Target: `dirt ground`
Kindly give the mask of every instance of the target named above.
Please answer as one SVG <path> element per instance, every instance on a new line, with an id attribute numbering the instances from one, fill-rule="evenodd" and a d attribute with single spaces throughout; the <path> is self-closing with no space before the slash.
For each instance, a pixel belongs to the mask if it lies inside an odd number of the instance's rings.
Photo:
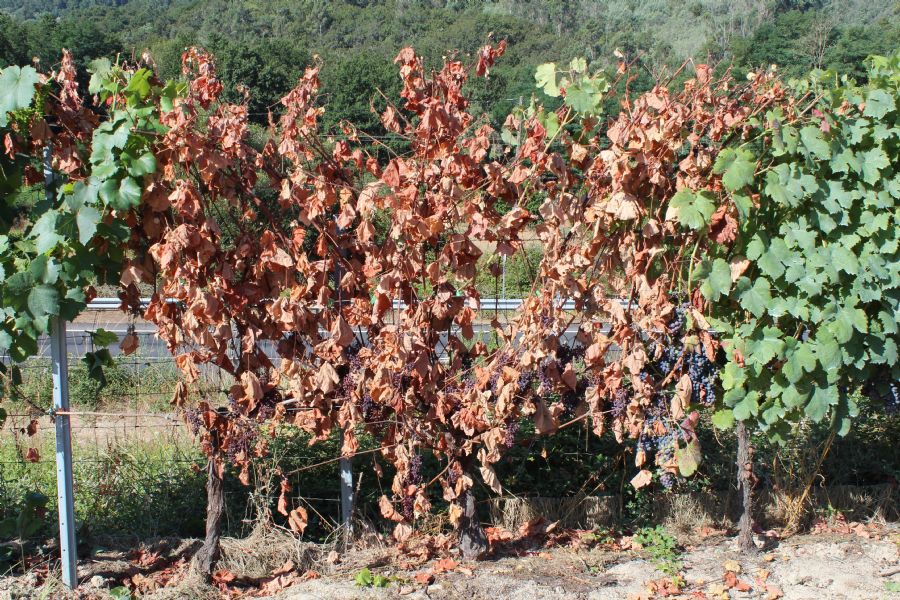
<path id="1" fill-rule="evenodd" d="M 630 546 L 629 538 L 589 545 L 583 543 L 586 532 L 565 533 L 541 544 L 513 543 L 480 562 L 464 562 L 446 554 L 411 563 L 389 546 L 352 551 L 342 555 L 320 546 L 286 541 L 287 537 L 271 537 L 254 541 L 224 540 L 223 558 L 213 586 L 202 584 L 190 571 L 189 560 L 198 543 L 190 540 L 162 540 L 128 552 L 102 551 L 79 563 L 79 578 L 82 583 L 76 598 L 87 600 L 142 598 L 164 600 L 179 598 L 267 598 L 273 600 L 359 600 L 401 598 L 413 600 L 500 600 L 507 599 L 562 600 L 648 600 L 652 598 L 806 600 L 835 599 L 900 599 L 900 524 L 868 525 L 841 524 L 781 540 L 776 537 L 757 537 L 762 549 L 756 556 L 741 556 L 733 538 L 715 532 L 696 544 L 681 546 L 681 585 L 676 588 L 657 570 L 646 549 Z M 27 598 L 66 598 L 53 574 L 33 572 L 0 580 L 0 600 Z M 357 581 L 364 569 L 383 580 L 361 586 Z M 123 584 L 132 589 L 130 596 L 115 595 L 110 589 Z"/>
<path id="2" fill-rule="evenodd" d="M 688 549 L 683 557 L 685 586 L 681 593 L 669 597 L 697 598 L 783 598 L 795 600 L 900 598 L 900 592 L 892 593 L 890 589 L 900 589 L 900 574 L 881 576 L 900 566 L 898 539 L 867 539 L 851 535 L 822 534 L 796 537 L 780 543 L 752 558 L 741 557 L 732 539 L 725 538 Z M 567 548 L 558 548 L 521 557 L 509 557 L 477 563 L 468 574 L 458 569 L 436 577 L 430 586 L 398 583 L 381 590 L 358 588 L 347 576 L 332 576 L 297 584 L 272 597 L 280 600 L 361 599 L 404 597 L 411 599 L 444 600 L 456 599 L 477 600 L 523 599 L 546 600 L 605 600 L 654 597 L 646 584 L 661 577 L 650 562 L 634 554 L 597 550 L 577 552 Z M 726 589 L 726 568 L 740 567 L 735 579 L 750 586 L 750 590 Z"/>

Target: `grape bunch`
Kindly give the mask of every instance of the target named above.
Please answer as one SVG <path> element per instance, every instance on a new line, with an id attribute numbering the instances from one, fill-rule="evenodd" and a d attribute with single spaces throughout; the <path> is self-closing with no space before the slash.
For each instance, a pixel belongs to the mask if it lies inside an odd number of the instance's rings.
<path id="1" fill-rule="evenodd" d="M 237 463 L 238 454 L 242 453 L 245 458 L 249 457 L 253 446 L 258 436 L 258 432 L 254 427 L 243 424 L 238 424 L 238 422 L 233 422 L 226 450 L 226 454 L 229 460 L 233 463 Z"/>
<path id="2" fill-rule="evenodd" d="M 422 471 L 422 456 L 419 454 L 415 454 L 410 460 L 409 466 L 406 478 L 406 485 L 419 485 L 423 482 Z"/>
<path id="3" fill-rule="evenodd" d="M 623 387 L 619 387 L 614 394 L 611 413 L 616 418 L 624 416 L 628 405 L 631 400 L 629 391 Z"/>
<path id="4" fill-rule="evenodd" d="M 192 434 L 196 436 L 203 426 L 203 423 L 200 416 L 200 411 L 194 408 L 184 409 L 184 418 Z"/>
<path id="5" fill-rule="evenodd" d="M 671 344 L 664 347 L 660 357 L 656 360 L 656 365 L 660 373 L 665 377 L 674 369 L 681 355 L 681 343 L 677 344 Z"/>
<path id="6" fill-rule="evenodd" d="M 685 354 L 684 361 L 692 386 L 691 403 L 696 404 L 702 403 L 709 406 L 715 403 L 716 399 L 714 383 L 718 373 L 718 366 L 708 358 L 702 348 L 698 348 Z"/>
<path id="7" fill-rule="evenodd" d="M 512 448 L 515 443 L 515 439 L 520 427 L 519 422 L 515 420 L 510 420 L 505 424 L 504 438 L 502 444 L 507 448 Z"/>
<path id="8" fill-rule="evenodd" d="M 532 384 L 536 376 L 533 371 L 527 371 L 520 374 L 518 381 L 518 390 L 519 394 L 525 394 L 531 390 Z"/>
<path id="9" fill-rule="evenodd" d="M 412 521 L 414 518 L 414 496 L 404 495 L 402 499 L 401 506 L 401 512 L 404 518 L 408 521 Z"/>
<path id="10" fill-rule="evenodd" d="M 674 336 L 680 333 L 684 327 L 685 319 L 687 313 L 688 305 L 687 303 L 682 303 L 675 308 L 674 314 L 668 324 L 667 329 L 670 336 Z"/>

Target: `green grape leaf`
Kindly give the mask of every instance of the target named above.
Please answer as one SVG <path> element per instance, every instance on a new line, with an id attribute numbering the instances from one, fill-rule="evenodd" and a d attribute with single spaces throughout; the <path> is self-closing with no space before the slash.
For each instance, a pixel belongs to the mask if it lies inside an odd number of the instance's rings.
<path id="1" fill-rule="evenodd" d="M 666 220 L 676 219 L 682 225 L 691 229 L 699 230 L 705 226 L 715 211 L 715 206 L 707 192 L 695 193 L 685 188 L 677 192 L 670 200 L 666 215 Z"/>
<path id="2" fill-rule="evenodd" d="M 107 179 L 100 187 L 99 193 L 101 200 L 112 208 L 119 211 L 126 211 L 139 205 L 141 194 L 141 188 L 137 181 L 131 177 L 125 177 L 121 181 L 114 179 Z"/>
<path id="3" fill-rule="evenodd" d="M 119 188 L 118 199 L 120 204 L 113 206 L 118 210 L 127 210 L 139 206 L 142 191 L 141 187 L 136 180 L 130 177 L 127 177 L 123 179 Z"/>
<path id="4" fill-rule="evenodd" d="M 751 286 L 747 277 L 742 277 L 738 283 L 739 292 L 738 297 L 742 307 L 758 318 L 762 316 L 767 310 L 768 306 L 772 299 L 769 281 L 763 277 L 758 277 Z"/>
<path id="5" fill-rule="evenodd" d="M 730 429 L 734 425 L 735 419 L 732 410 L 728 409 L 721 409 L 714 412 L 711 418 L 712 423 L 716 428 L 724 430 Z"/>
<path id="6" fill-rule="evenodd" d="M 856 257 L 852 251 L 845 247 L 841 246 L 832 246 L 831 253 L 832 263 L 835 269 L 843 271 L 849 275 L 856 275 L 859 268 L 859 264 Z"/>
<path id="7" fill-rule="evenodd" d="M 107 77 L 112 68 L 112 64 L 108 58 L 99 58 L 89 62 L 87 70 L 91 75 L 88 90 L 91 95 L 100 94 L 104 89 L 104 85 Z"/>
<path id="8" fill-rule="evenodd" d="M 873 148 L 873 149 L 859 154 L 862 162 L 863 177 L 864 181 L 873 185 L 877 183 L 881 177 L 880 172 L 891 164 L 883 149 L 879 148 Z"/>
<path id="9" fill-rule="evenodd" d="M 147 152 L 131 161 L 128 170 L 129 174 L 135 177 L 139 177 L 144 175 L 153 173 L 156 171 L 157 165 L 155 157 L 151 152 Z M 555 117 L 555 113 L 552 113 Z"/>
<path id="10" fill-rule="evenodd" d="M 810 126 L 805 126 L 800 131 L 800 139 L 807 151 L 815 157 L 823 160 L 827 160 L 831 158 L 831 151 L 829 143 L 823 137 L 822 131 L 818 127 Z"/>
<path id="11" fill-rule="evenodd" d="M 8 123 L 7 113 L 31 107 L 35 92 L 35 87 L 40 81 L 40 77 L 35 69 L 29 66 L 21 67 L 13 65 L 6 68 L 0 74 L 0 127 L 6 127 Z"/>
<path id="12" fill-rule="evenodd" d="M 542 64 L 537 67 L 535 74 L 535 78 L 538 88 L 543 90 L 545 94 L 551 97 L 557 97 L 561 94 L 557 85 L 556 64 L 551 62 Z"/>
<path id="13" fill-rule="evenodd" d="M 680 475 L 684 477 L 689 477 L 696 472 L 702 459 L 702 453 L 698 439 L 693 439 L 683 448 L 678 448 L 675 452 L 675 457 Z"/>
<path id="14" fill-rule="evenodd" d="M 756 162 L 752 153 L 743 149 L 738 150 L 726 149 L 721 152 L 714 165 L 714 172 L 723 175 L 722 182 L 727 190 L 734 192 L 754 182 L 756 167 Z"/>
<path id="15" fill-rule="evenodd" d="M 87 245 L 96 233 L 97 226 L 102 217 L 101 213 L 95 208 L 91 206 L 83 206 L 76 214 L 76 222 L 79 233 L 79 242 L 83 245 Z"/>
<path id="16" fill-rule="evenodd" d="M 30 236 L 35 239 L 35 247 L 37 252 L 42 254 L 47 253 L 54 248 L 64 239 L 57 231 L 57 221 L 59 214 L 56 210 L 52 210 L 43 214 L 34 225 L 31 229 Z"/>
<path id="17" fill-rule="evenodd" d="M 837 404 L 839 400 L 838 394 L 836 386 L 826 385 L 817 385 L 814 389 L 812 394 L 804 410 L 805 414 L 814 422 L 819 422 L 823 420 L 827 414 L 830 407 Z"/>
<path id="18" fill-rule="evenodd" d="M 874 89 L 869 92 L 866 98 L 866 105 L 863 112 L 864 116 L 871 117 L 878 119 L 883 119 L 886 114 L 896 109 L 895 101 L 893 95 L 882 89 Z"/>
<path id="19" fill-rule="evenodd" d="M 595 112 L 603 96 L 596 93 L 587 82 L 571 83 L 566 89 L 564 101 L 566 105 L 570 107 L 580 114 L 590 114 Z"/>
<path id="20" fill-rule="evenodd" d="M 115 363 L 108 349 L 104 348 L 94 352 L 87 352 L 81 361 L 85 363 L 90 378 L 100 382 L 101 387 L 107 386 L 107 380 L 103 371 L 104 367 L 114 367 Z"/>
<path id="21" fill-rule="evenodd" d="M 27 304 L 28 308 L 32 315 L 36 317 L 45 317 L 49 315 L 59 315 L 59 292 L 53 285 L 44 284 L 33 287 L 28 295 Z"/>
<path id="22" fill-rule="evenodd" d="M 732 283 L 730 264 L 718 257 L 713 263 L 708 276 L 705 282 L 701 287 L 701 291 L 706 298 L 714 302 L 718 301 L 722 295 L 726 295 L 730 292 Z"/>
<path id="23" fill-rule="evenodd" d="M 94 344 L 102 347 L 106 347 L 118 341 L 118 336 L 114 333 L 101 328 L 89 333 Z"/>
<path id="24" fill-rule="evenodd" d="M 150 78 L 152 77 L 152 71 L 146 68 L 141 68 L 134 72 L 130 79 L 128 84 L 124 91 L 127 94 L 133 94 L 142 99 L 146 98 L 151 92 Z"/>

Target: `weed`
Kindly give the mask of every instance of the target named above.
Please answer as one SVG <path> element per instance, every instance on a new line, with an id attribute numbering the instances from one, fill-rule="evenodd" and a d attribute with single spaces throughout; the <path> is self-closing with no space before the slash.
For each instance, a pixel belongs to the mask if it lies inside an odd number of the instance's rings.
<path id="1" fill-rule="evenodd" d="M 657 525 L 656 527 L 645 527 L 637 531 L 633 538 L 634 542 L 639 544 L 648 552 L 655 567 L 664 574 L 673 578 L 677 576 L 683 567 L 683 563 L 675 538 L 668 534 L 662 526 Z"/>
<path id="2" fill-rule="evenodd" d="M 359 587 L 365 587 L 386 588 L 394 579 L 380 574 L 374 574 L 367 568 L 363 568 L 355 575 L 355 584 Z"/>

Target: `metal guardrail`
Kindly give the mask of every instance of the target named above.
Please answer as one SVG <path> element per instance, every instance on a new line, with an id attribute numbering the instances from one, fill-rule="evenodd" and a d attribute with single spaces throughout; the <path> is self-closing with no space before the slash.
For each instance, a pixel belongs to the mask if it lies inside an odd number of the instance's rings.
<path id="1" fill-rule="evenodd" d="M 519 309 L 523 303 L 523 299 L 519 298 L 482 298 L 480 301 L 480 309 L 489 311 L 493 310 L 502 311 L 514 311 Z M 87 308 L 90 310 L 116 310 L 121 306 L 121 301 L 117 298 L 97 298 L 88 303 Z M 562 304 L 562 310 L 575 310 L 575 301 L 568 300 Z M 399 310 L 406 308 L 406 304 L 398 300 L 394 300 L 393 308 Z M 150 302 L 150 297 L 144 297 L 140 300 L 142 308 L 146 308 Z M 628 301 L 624 299 L 615 299 L 623 308 L 627 308 Z"/>

